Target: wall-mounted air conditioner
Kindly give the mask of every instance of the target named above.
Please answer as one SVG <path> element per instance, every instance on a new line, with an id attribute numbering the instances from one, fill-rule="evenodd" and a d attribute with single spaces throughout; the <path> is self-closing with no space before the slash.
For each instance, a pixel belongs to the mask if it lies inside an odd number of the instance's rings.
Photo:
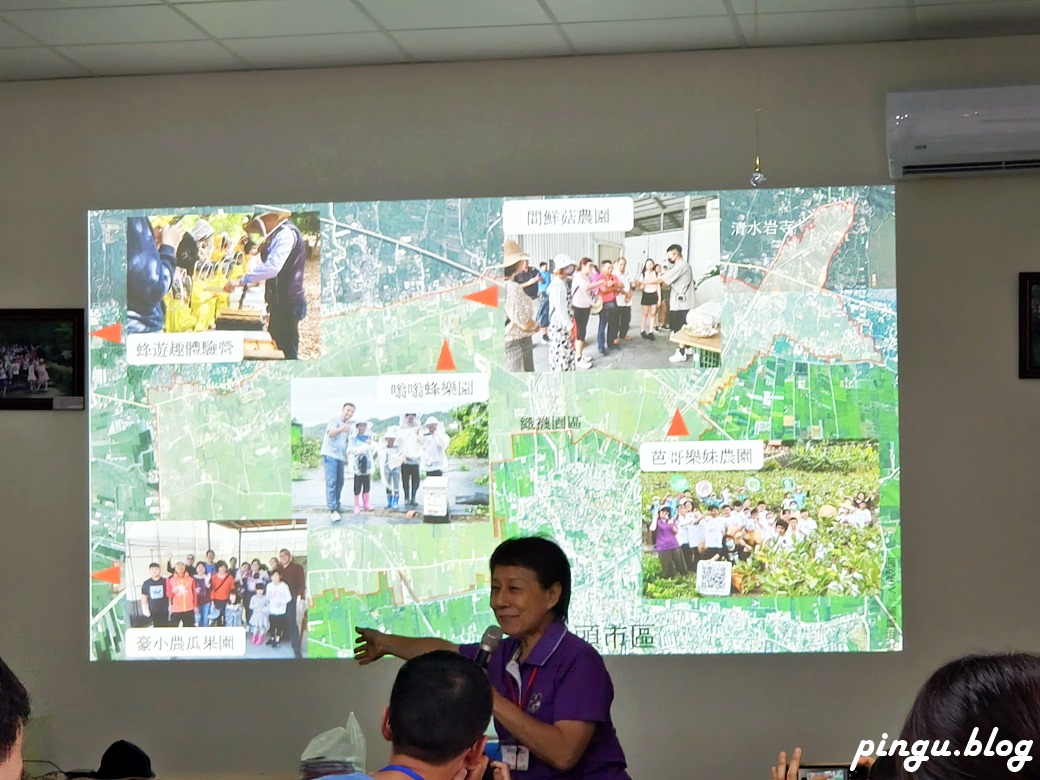
<path id="1" fill-rule="evenodd" d="M 951 176 L 1007 173 L 1040 170 L 1040 85 L 888 93 L 887 99 L 887 145 L 891 177 L 897 180 L 930 176 Z"/>

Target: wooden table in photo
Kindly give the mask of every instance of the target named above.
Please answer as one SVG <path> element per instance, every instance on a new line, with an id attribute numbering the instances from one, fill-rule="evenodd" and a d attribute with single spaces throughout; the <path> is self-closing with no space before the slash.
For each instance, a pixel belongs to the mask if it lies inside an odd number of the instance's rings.
<path id="1" fill-rule="evenodd" d="M 720 332 L 708 337 L 700 337 L 692 336 L 683 329 L 671 335 L 670 341 L 683 347 L 696 349 L 696 366 L 701 367 L 718 367 L 721 362 L 721 336 Z"/>

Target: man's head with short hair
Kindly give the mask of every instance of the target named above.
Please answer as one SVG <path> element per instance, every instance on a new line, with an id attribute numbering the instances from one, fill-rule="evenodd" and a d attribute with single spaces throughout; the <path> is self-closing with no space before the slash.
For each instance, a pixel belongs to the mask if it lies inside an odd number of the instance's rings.
<path id="1" fill-rule="evenodd" d="M 0 780 L 19 780 L 22 775 L 22 761 L 21 748 L 23 732 L 30 714 L 30 705 L 27 691 L 9 667 L 0 658 Z"/>
<path id="2" fill-rule="evenodd" d="M 674 263 L 682 259 L 682 247 L 678 244 L 672 244 L 667 249 L 667 256 L 670 261 Z"/>
<path id="3" fill-rule="evenodd" d="M 492 714 L 492 690 L 486 675 L 477 664 L 452 651 L 436 651 L 411 659 L 400 669 L 393 687 L 382 730 L 384 738 L 391 742 L 394 757 L 403 756 L 438 767 L 459 761 L 459 768 L 472 765 L 482 755 L 485 742 L 484 735 Z"/>

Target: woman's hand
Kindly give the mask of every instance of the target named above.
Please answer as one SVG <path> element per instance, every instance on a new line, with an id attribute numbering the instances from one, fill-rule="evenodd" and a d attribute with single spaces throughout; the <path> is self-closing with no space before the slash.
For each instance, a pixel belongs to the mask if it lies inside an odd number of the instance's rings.
<path id="1" fill-rule="evenodd" d="M 389 639 L 388 635 L 374 629 L 355 627 L 356 632 L 360 635 L 356 639 L 354 650 L 355 659 L 362 665 L 368 664 L 378 660 L 389 653 Z"/>
<path id="2" fill-rule="evenodd" d="M 493 769 L 493 776 L 495 780 L 512 780 L 508 766 L 502 762 L 494 761 L 490 761 L 488 756 L 482 755 L 475 766 L 468 768 L 464 767 L 456 773 L 454 780 L 483 780 L 486 771 L 489 766 Z"/>
<path id="3" fill-rule="evenodd" d="M 802 754 L 802 748 L 796 747 L 792 754 L 790 764 L 787 760 L 787 753 L 782 751 L 779 755 L 777 765 L 772 767 L 772 780 L 798 780 L 799 771 Z"/>

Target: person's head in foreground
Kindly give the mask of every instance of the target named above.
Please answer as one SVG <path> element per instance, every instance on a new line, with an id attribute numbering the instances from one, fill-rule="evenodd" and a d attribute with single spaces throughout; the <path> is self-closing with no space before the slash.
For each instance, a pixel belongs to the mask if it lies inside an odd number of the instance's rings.
<path id="1" fill-rule="evenodd" d="M 869 739 L 861 741 L 852 763 L 871 762 L 872 755 L 879 753 L 869 773 L 870 780 L 1037 780 L 1040 776 L 1040 766 L 1031 753 L 1040 732 L 1040 655 L 1016 653 L 1009 654 L 965 656 L 946 664 L 933 673 L 918 692 L 897 740 L 875 743 Z M 780 753 L 778 765 L 773 767 L 773 780 L 797 780 L 801 748 L 794 750 L 791 762 L 786 764 L 786 753 Z"/>
<path id="2" fill-rule="evenodd" d="M 492 690 L 486 675 L 478 665 L 454 652 L 436 651 L 415 658 L 405 663 L 398 673 L 383 720 L 382 735 L 392 746 L 391 765 L 408 767 L 426 780 L 450 780 L 467 777 L 470 771 L 487 763 L 483 756 L 486 739 L 484 734 L 492 714 Z"/>
<path id="3" fill-rule="evenodd" d="M 1040 655 L 1017 653 L 1011 654 L 967 656 L 948 663 L 936 671 L 920 690 L 904 724 L 899 738 L 906 741 L 908 756 L 901 759 L 900 777 L 922 780 L 995 780 L 999 778 L 1040 778 L 1040 764 L 1031 758 L 1034 741 L 1040 739 Z M 949 740 L 951 752 L 960 749 L 960 755 L 932 756 L 931 745 Z M 918 761 L 916 756 L 923 752 L 928 760 Z M 922 750 L 926 739 L 928 743 L 927 753 Z"/>
<path id="4" fill-rule="evenodd" d="M 542 634 L 554 621 L 566 621 L 571 594 L 571 571 L 569 561 L 560 547 L 552 541 L 541 537 L 521 537 L 504 541 L 493 552 L 490 560 L 491 586 L 491 606 L 503 631 L 512 636 L 531 637 Z"/>
<path id="5" fill-rule="evenodd" d="M 30 705 L 27 691 L 9 667 L 0 658 L 0 780 L 19 780 L 22 776 L 22 742 L 23 732 L 30 714 Z"/>

